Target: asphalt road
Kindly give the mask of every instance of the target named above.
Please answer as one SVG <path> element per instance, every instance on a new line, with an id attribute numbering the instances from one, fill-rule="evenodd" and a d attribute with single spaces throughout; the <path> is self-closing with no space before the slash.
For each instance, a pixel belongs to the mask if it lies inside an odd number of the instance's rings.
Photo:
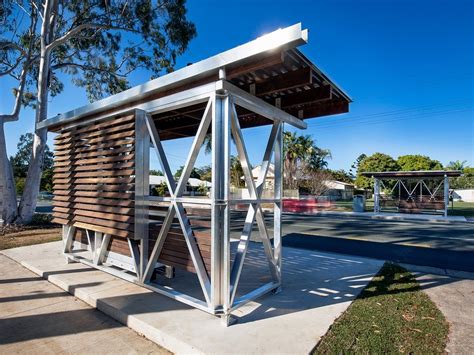
<path id="1" fill-rule="evenodd" d="M 454 223 L 415 221 L 399 221 L 362 218 L 347 216 L 315 216 L 288 214 L 283 214 L 283 245 L 305 249 L 327 251 L 362 256 L 411 264 L 474 272 L 474 223 Z M 231 217 L 232 238 L 239 238 L 242 230 L 245 217 L 244 213 L 234 212 Z M 52 209 L 49 201 L 38 204 L 37 212 L 49 213 Z M 255 224 L 251 239 L 259 242 L 257 226 Z M 267 227 L 271 236 L 272 231 L 271 214 L 266 214 L 268 221 Z"/>
<path id="2" fill-rule="evenodd" d="M 393 261 L 425 266 L 474 272 L 474 223 L 438 223 L 419 221 L 396 221 L 367 219 L 350 217 L 324 216 L 283 215 L 283 245 L 307 249 L 330 251 L 353 255 L 364 256 Z"/>

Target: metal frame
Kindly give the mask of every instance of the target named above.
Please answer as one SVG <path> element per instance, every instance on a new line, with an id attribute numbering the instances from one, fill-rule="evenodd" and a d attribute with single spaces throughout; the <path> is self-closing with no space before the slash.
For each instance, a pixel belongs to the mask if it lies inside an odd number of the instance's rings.
<path id="1" fill-rule="evenodd" d="M 291 26 L 271 32 L 254 40 L 183 68 L 112 96 L 54 117 L 49 118 L 44 121 L 37 124 L 37 128 L 42 128 L 60 125 L 68 124 L 79 118 L 95 114 L 121 106 L 125 106 L 132 102 L 151 95 L 158 91 L 167 90 L 213 74 L 217 74 L 220 69 L 233 65 L 241 65 L 257 56 L 265 55 L 270 51 L 277 49 L 282 50 L 296 47 L 308 42 L 308 30 L 302 29 L 301 22 Z"/>
<path id="2" fill-rule="evenodd" d="M 221 80 L 159 99 L 162 105 L 153 107 L 152 112 L 174 109 L 207 101 L 206 107 L 186 161 L 182 174 L 177 183 L 174 179 L 156 127 L 149 111 L 135 109 L 136 124 L 135 197 L 135 240 L 129 240 L 134 275 L 128 270 L 122 271 L 110 266 L 106 253 L 111 236 L 87 230 L 91 259 L 84 258 L 73 251 L 74 226 L 63 226 L 64 253 L 69 261 L 78 261 L 107 272 L 204 311 L 222 317 L 224 324 L 232 324 L 231 312 L 245 304 L 271 291 L 278 291 L 281 286 L 282 249 L 281 244 L 282 182 L 282 140 L 284 123 L 303 128 L 302 121 L 275 107 L 239 89 L 225 81 L 225 70 Z M 151 279 L 168 232 L 175 216 L 179 221 L 203 294 L 204 301 L 173 289 L 156 284 Z M 262 168 L 257 181 L 253 180 L 247 152 L 236 110 L 237 105 L 253 111 L 273 121 L 272 127 L 261 164 Z M 236 296 L 253 226 L 256 221 L 267 260 L 272 281 L 240 297 Z M 212 186 L 210 198 L 202 199 L 183 196 L 184 190 L 206 135 L 212 125 Z M 211 272 L 208 276 L 183 205 L 208 205 L 211 210 Z M 231 136 L 234 139 L 249 191 L 249 199 L 231 199 L 229 170 Z M 161 165 L 170 194 L 168 198 L 149 196 L 149 156 L 150 146 L 154 150 Z M 230 206 L 243 203 L 249 205 L 234 261 L 231 264 L 230 239 Z M 160 231 L 148 257 L 148 243 L 149 205 L 168 202 L 169 206 Z M 262 199 L 264 183 L 273 155 L 275 166 L 275 189 L 274 198 Z M 272 203 L 274 207 L 274 232 L 272 245 L 261 207 L 261 203 Z"/>
<path id="3" fill-rule="evenodd" d="M 408 195 L 407 200 L 415 201 L 418 189 L 420 192 L 418 195 L 421 200 L 423 196 L 423 187 L 429 193 L 430 201 L 435 201 L 437 192 L 443 187 L 443 196 L 444 208 L 443 213 L 444 217 L 447 217 L 449 202 L 449 178 L 447 174 L 443 176 L 427 176 L 426 178 L 439 180 L 439 182 L 432 191 L 427 185 L 423 177 L 416 177 L 417 181 L 414 187 L 410 190 L 404 182 L 404 180 L 411 179 L 407 177 L 403 178 L 389 177 L 384 178 L 378 176 L 374 176 L 374 212 L 377 213 L 383 212 L 380 204 L 382 188 L 388 189 L 383 182 L 385 180 L 396 180 L 395 184 L 390 191 L 391 195 L 398 188 L 399 202 L 401 199 L 402 188 Z"/>

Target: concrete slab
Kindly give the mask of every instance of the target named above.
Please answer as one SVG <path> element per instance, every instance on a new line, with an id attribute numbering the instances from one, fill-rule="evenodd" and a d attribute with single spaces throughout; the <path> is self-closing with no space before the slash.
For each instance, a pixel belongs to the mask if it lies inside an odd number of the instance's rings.
<path id="1" fill-rule="evenodd" d="M 458 278 L 446 275 L 440 275 L 422 272 L 418 269 L 405 266 L 409 270 L 416 276 L 423 290 L 435 303 L 444 315 L 450 324 L 450 333 L 446 351 L 455 354 L 474 354 L 474 340 L 473 336 L 474 332 L 474 280 Z"/>
<path id="2" fill-rule="evenodd" d="M 287 248 L 283 252 L 283 289 L 280 294 L 263 297 L 236 311 L 238 323 L 228 328 L 223 327 L 220 321 L 212 316 L 135 285 L 80 264 L 65 264 L 64 257 L 60 254 L 61 242 L 7 250 L 2 252 L 26 267 L 100 310 L 171 351 L 177 353 L 284 353 L 299 354 L 310 352 L 335 319 L 340 315 L 379 269 L 384 262 L 378 260 Z M 264 278 L 254 273 L 266 264 L 258 255 L 259 251 L 257 246 L 254 251 L 250 250 L 248 264 L 244 268 L 243 287 L 248 287 L 252 281 L 246 281 L 246 275 L 257 276 L 258 281 L 265 282 Z"/>
<path id="3" fill-rule="evenodd" d="M 30 353 L 79 354 L 90 353 L 113 354 L 121 353 L 136 354 L 146 353 L 159 354 L 168 354 L 166 350 L 137 334 L 133 331 L 48 282 L 9 258 L 0 254 L 0 354 Z"/>

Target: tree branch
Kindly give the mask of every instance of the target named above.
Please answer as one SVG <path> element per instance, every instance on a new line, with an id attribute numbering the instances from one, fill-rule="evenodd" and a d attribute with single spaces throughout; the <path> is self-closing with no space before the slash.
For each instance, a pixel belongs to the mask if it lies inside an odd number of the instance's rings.
<path id="1" fill-rule="evenodd" d="M 77 67 L 84 71 L 89 71 L 104 72 L 109 73 L 118 77 L 121 77 L 126 78 L 126 76 L 127 75 L 114 72 L 112 72 L 109 70 L 105 69 L 101 69 L 97 67 L 93 66 L 86 65 L 78 63 L 71 62 L 68 62 L 64 63 L 59 63 L 53 66 L 51 66 L 51 69 L 54 70 L 60 69 L 66 67 Z"/>
<path id="2" fill-rule="evenodd" d="M 140 33 L 140 31 L 135 30 L 128 28 L 117 26 L 109 25 L 94 23 L 84 23 L 72 29 L 46 46 L 46 51 L 50 51 L 62 44 L 63 44 L 71 39 L 76 37 L 81 31 L 88 29 L 93 29 L 93 28 L 97 29 L 97 32 L 101 30 L 116 30 L 125 31 L 133 33 Z"/>

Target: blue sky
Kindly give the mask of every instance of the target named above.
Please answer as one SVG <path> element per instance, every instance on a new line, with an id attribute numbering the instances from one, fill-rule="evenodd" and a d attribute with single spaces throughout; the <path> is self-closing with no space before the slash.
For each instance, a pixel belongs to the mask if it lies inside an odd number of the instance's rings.
<path id="1" fill-rule="evenodd" d="M 286 1 L 280 0 L 240 1 L 188 0 L 189 18 L 196 24 L 198 35 L 192 42 L 186 54 L 179 58 L 177 68 L 205 58 L 253 39 L 267 32 L 299 22 L 309 29 L 309 43 L 299 48 L 343 88 L 355 100 L 347 114 L 308 120 L 308 129 L 301 132 L 313 136 L 319 146 L 331 150 L 330 168 L 347 170 L 358 155 L 364 153 L 384 152 L 395 157 L 406 154 L 425 154 L 446 164 L 451 160 L 467 160 L 470 165 L 474 165 L 474 65 L 474 2 L 468 0 L 452 1 L 368 0 Z M 73 109 L 87 103 L 84 93 L 70 85 L 63 94 L 50 102 L 50 116 Z M 33 112 L 25 109 L 19 122 L 7 124 L 7 142 L 10 155 L 16 150 L 16 143 L 20 134 L 33 128 Z M 267 134 L 268 128 L 246 130 L 245 135 L 252 163 L 257 163 L 262 154 L 262 136 Z M 189 140 L 166 143 L 166 147 L 172 155 L 171 165 L 174 170 L 185 161 Z M 0 110 L 9 110 L 11 102 L 5 94 L 5 83 L 0 81 L 1 93 Z M 137 72 L 130 78 L 133 86 L 149 80 L 147 72 Z M 207 163 L 206 157 L 200 156 L 197 166 Z"/>

